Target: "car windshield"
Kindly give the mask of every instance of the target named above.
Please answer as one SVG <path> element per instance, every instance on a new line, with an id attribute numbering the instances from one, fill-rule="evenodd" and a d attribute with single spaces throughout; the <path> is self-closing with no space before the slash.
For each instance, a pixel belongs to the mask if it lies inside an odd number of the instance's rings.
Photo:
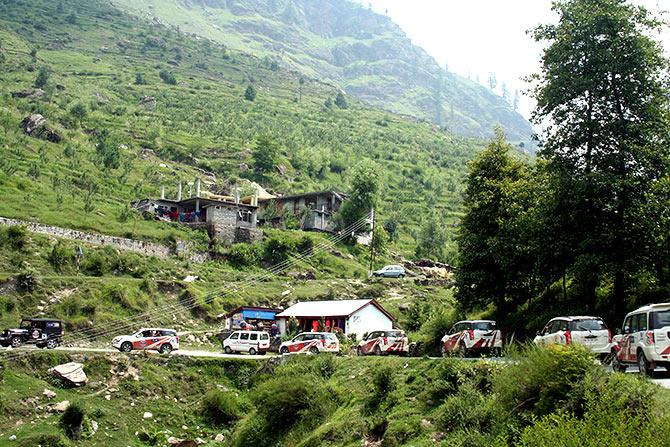
<path id="1" fill-rule="evenodd" d="M 602 320 L 594 319 L 584 319 L 580 320 L 573 320 L 570 324 L 570 330 L 575 331 L 587 331 L 602 330 L 606 330 L 607 328 L 606 324 Z"/>
<path id="2" fill-rule="evenodd" d="M 387 336 L 385 337 L 398 338 L 404 337 L 404 333 L 401 331 L 387 331 L 385 335 Z"/>
<path id="3" fill-rule="evenodd" d="M 661 311 L 650 312 L 651 319 L 650 317 L 650 328 L 651 330 L 665 327 L 670 326 L 670 310 L 665 310 Z"/>
<path id="4" fill-rule="evenodd" d="M 473 329 L 476 330 L 488 331 L 495 330 L 496 328 L 496 323 L 494 322 L 476 322 L 474 323 L 473 324 Z"/>

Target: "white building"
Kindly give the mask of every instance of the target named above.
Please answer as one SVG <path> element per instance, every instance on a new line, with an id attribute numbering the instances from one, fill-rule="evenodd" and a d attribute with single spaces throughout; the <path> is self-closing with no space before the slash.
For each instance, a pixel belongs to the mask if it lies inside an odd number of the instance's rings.
<path id="1" fill-rule="evenodd" d="M 355 334 L 359 340 L 367 332 L 378 330 L 392 330 L 395 318 L 386 311 L 379 303 L 372 299 L 364 299 L 362 300 L 347 300 L 313 301 L 299 302 L 276 315 L 279 330 L 282 335 L 286 333 L 289 319 L 294 318 L 300 331 L 331 331 L 338 327 L 346 335 Z"/>

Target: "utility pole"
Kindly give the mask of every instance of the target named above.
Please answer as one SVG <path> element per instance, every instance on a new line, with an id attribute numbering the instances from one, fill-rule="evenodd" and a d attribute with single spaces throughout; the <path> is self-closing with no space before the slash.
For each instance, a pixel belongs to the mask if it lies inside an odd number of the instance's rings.
<path id="1" fill-rule="evenodd" d="M 372 233 L 370 244 L 370 274 L 372 274 L 373 270 L 374 259 L 375 251 L 374 253 L 375 231 L 375 212 L 374 208 L 372 208 L 371 213 L 371 223 Z"/>

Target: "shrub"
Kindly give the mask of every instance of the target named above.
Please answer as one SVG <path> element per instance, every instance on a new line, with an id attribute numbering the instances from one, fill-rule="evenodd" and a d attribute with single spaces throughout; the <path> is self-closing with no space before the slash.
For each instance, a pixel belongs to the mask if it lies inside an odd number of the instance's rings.
<path id="1" fill-rule="evenodd" d="M 365 402 L 365 408 L 368 413 L 371 413 L 379 409 L 383 403 L 392 403 L 393 399 L 391 395 L 396 388 L 395 375 L 394 369 L 390 366 L 384 365 L 374 371 L 372 379 L 372 390 L 367 398 Z"/>
<path id="2" fill-rule="evenodd" d="M 457 320 L 456 315 L 452 312 L 447 311 L 443 309 L 438 309 L 432 313 L 421 329 L 421 334 L 425 344 L 424 345 L 425 353 L 431 355 L 440 355 L 440 345 L 442 337 L 446 334 Z"/>
<path id="3" fill-rule="evenodd" d="M 262 247 L 258 244 L 237 243 L 231 246 L 226 255 L 226 259 L 233 265 L 237 267 L 242 267 L 256 265 L 262 259 Z"/>
<path id="4" fill-rule="evenodd" d="M 11 249 L 18 251 L 25 251 L 29 244 L 29 238 L 27 229 L 23 226 L 10 226 L 4 233 L 3 242 L 7 244 Z"/>
<path id="5" fill-rule="evenodd" d="M 172 72 L 165 69 L 161 69 L 159 73 L 159 77 L 166 83 L 170 85 L 176 85 L 177 81 L 175 76 Z"/>
<path id="6" fill-rule="evenodd" d="M 33 291 L 37 288 L 39 282 L 38 281 L 37 275 L 34 271 L 30 270 L 24 270 L 24 271 L 15 276 L 16 282 L 16 287 L 18 291 L 23 292 L 27 292 L 29 293 Z"/>
<path id="7" fill-rule="evenodd" d="M 438 364 L 434 375 L 434 379 L 426 389 L 427 399 L 428 406 L 436 406 L 452 395 L 458 392 L 460 386 L 462 381 L 462 363 L 455 359 L 445 359 Z"/>
<path id="8" fill-rule="evenodd" d="M 17 445 L 19 447 L 33 447 L 37 446 L 46 447 L 67 447 L 71 445 L 69 441 L 61 435 L 55 435 L 41 434 L 39 435 L 32 435 L 22 439 Z"/>
<path id="9" fill-rule="evenodd" d="M 465 386 L 460 388 L 459 392 L 449 397 L 438 409 L 438 424 L 442 430 L 450 432 L 459 429 L 474 429 L 478 431 L 486 432 L 490 429 L 492 417 L 491 404 L 480 392 L 469 386 Z"/>
<path id="10" fill-rule="evenodd" d="M 231 392 L 225 392 L 218 390 L 212 390 L 206 394 L 202 402 L 202 411 L 203 415 L 211 424 L 216 426 L 231 425 L 240 418 L 240 407 L 236 396 Z"/>
<path id="11" fill-rule="evenodd" d="M 289 431 L 297 422 L 311 423 L 319 420 L 328 414 L 328 410 L 332 407 L 332 391 L 327 390 L 323 385 L 313 377 L 303 376 L 284 377 L 280 376 L 269 380 L 256 388 L 251 394 L 252 400 L 256 406 L 259 417 L 266 421 L 267 426 L 281 432 Z"/>
<path id="12" fill-rule="evenodd" d="M 418 436 L 421 432 L 421 417 L 417 415 L 397 415 L 396 417 L 390 418 L 382 442 L 382 447 L 394 447 L 407 445 L 410 440 Z"/>
<path id="13" fill-rule="evenodd" d="M 35 80 L 34 85 L 35 88 L 45 88 L 49 80 L 50 76 L 49 70 L 45 66 L 41 66 L 39 69 L 38 74 Z"/>
<path id="14" fill-rule="evenodd" d="M 79 403 L 72 403 L 67 408 L 60 418 L 60 425 L 69 439 L 79 439 L 81 436 L 85 415 L 85 410 Z"/>
<path id="15" fill-rule="evenodd" d="M 111 262 L 104 252 L 100 251 L 91 251 L 88 255 L 84 257 L 81 267 L 83 273 L 93 276 L 103 276 L 111 272 Z"/>
<path id="16" fill-rule="evenodd" d="M 268 263 L 273 265 L 278 264 L 287 260 L 291 253 L 295 251 L 295 242 L 288 238 L 281 236 L 276 236 L 267 240 L 265 243 L 264 255 L 263 260 Z"/>
<path id="17" fill-rule="evenodd" d="M 256 89 L 252 86 L 254 85 L 248 85 L 246 89 L 244 94 L 244 98 L 248 101 L 254 101 L 256 97 Z"/>
<path id="18" fill-rule="evenodd" d="M 71 264 L 74 252 L 61 241 L 58 241 L 53 247 L 48 257 L 48 261 L 57 272 L 62 272 Z"/>
<path id="19" fill-rule="evenodd" d="M 298 252 L 302 255 L 311 255 L 313 251 L 314 245 L 314 240 L 309 236 L 303 236 L 297 244 L 296 248 Z"/>
<path id="20" fill-rule="evenodd" d="M 571 345 L 566 347 L 561 345 L 552 345 L 546 349 L 529 346 L 522 352 L 523 356 L 503 370 L 494 379 L 494 391 L 498 396 L 498 401 L 507 413 L 522 418 L 526 416 L 543 416 L 561 408 L 565 409 L 569 406 L 575 407 L 574 400 L 580 392 L 578 385 L 587 372 L 598 368 L 595 363 L 591 353 L 585 348 L 579 345 Z"/>

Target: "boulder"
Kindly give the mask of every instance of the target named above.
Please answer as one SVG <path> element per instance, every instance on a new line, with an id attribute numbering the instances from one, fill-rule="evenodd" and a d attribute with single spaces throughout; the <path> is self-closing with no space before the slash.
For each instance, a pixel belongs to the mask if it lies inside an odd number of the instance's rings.
<path id="1" fill-rule="evenodd" d="M 83 369 L 83 364 L 79 363 L 71 362 L 70 363 L 62 364 L 48 370 L 49 373 L 58 378 L 74 386 L 83 386 L 89 381 Z"/>
<path id="2" fill-rule="evenodd" d="M 56 393 L 46 388 L 45 388 L 42 394 L 48 399 L 52 399 L 56 397 Z"/>
<path id="3" fill-rule="evenodd" d="M 47 140 L 48 141 L 56 143 L 60 142 L 62 138 L 58 133 L 46 125 L 47 121 L 41 114 L 32 114 L 23 119 L 20 125 L 26 134 L 33 137 Z"/>
<path id="4" fill-rule="evenodd" d="M 149 419 L 153 418 L 153 414 L 150 412 L 144 412 L 143 417 L 143 419 Z"/>
<path id="5" fill-rule="evenodd" d="M 220 433 L 219 434 L 218 433 L 214 439 L 217 442 L 223 442 L 224 440 L 224 435 Z"/>
<path id="6" fill-rule="evenodd" d="M 57 412 L 64 412 L 69 407 L 70 403 L 70 402 L 66 400 L 67 401 L 62 401 L 58 403 L 53 406 L 53 410 Z"/>
<path id="7" fill-rule="evenodd" d="M 20 91 L 16 92 L 12 92 L 11 96 L 13 97 L 11 98 L 35 98 L 35 99 L 43 97 L 45 93 L 42 89 L 27 89 Z"/>
<path id="8" fill-rule="evenodd" d="M 156 101 L 155 97 L 146 95 L 139 101 L 139 105 L 146 108 L 150 110 L 154 110 L 156 106 Z"/>

